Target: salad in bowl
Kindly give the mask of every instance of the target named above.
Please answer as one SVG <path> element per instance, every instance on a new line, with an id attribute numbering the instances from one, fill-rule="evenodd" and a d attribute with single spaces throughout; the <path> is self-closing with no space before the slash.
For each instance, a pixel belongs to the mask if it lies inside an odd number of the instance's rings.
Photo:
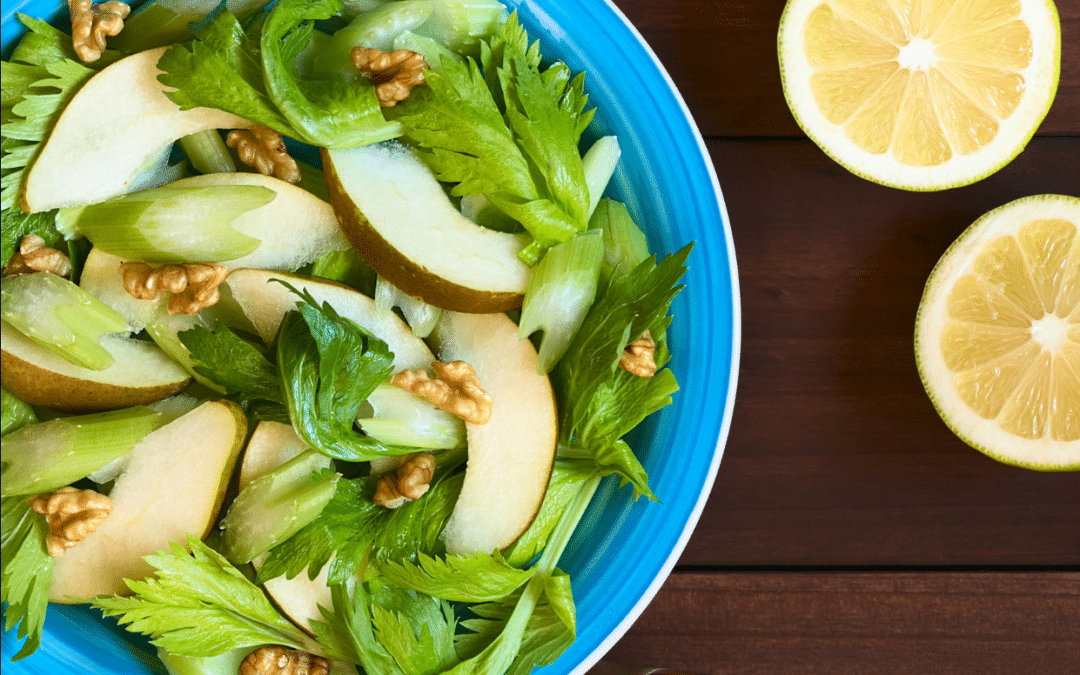
<path id="1" fill-rule="evenodd" d="M 4 16 L 3 131 L 3 581 L 5 667 L 27 672 L 328 673 L 410 674 L 568 672 L 593 663 L 645 605 L 682 550 L 715 474 L 731 410 L 738 343 L 734 258 L 719 192 L 699 137 L 674 90 L 640 40 L 612 6 L 503 5 L 493 0 L 156 1 L 132 9 L 122 3 L 32 4 Z"/>

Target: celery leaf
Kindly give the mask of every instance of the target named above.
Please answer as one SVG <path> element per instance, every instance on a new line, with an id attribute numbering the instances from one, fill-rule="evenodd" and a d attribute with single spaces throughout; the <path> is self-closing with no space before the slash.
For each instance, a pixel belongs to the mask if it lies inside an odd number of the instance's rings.
<path id="1" fill-rule="evenodd" d="M 115 616 L 130 631 L 150 636 L 154 645 L 176 655 L 199 657 L 216 656 L 232 649 L 277 644 L 307 651 L 320 651 L 319 646 L 278 612 L 265 594 L 222 556 L 194 537 L 189 536 L 190 553 L 174 543 L 170 554 L 163 552 L 144 558 L 157 572 L 145 581 L 126 581 L 134 596 L 99 596 L 90 602 L 106 616 Z"/>
<path id="2" fill-rule="evenodd" d="M 264 401 L 284 405 L 276 367 L 258 348 L 238 336 L 221 322 L 217 321 L 212 332 L 198 325 L 190 330 L 180 332 L 178 338 L 189 351 L 196 373 L 223 387 L 227 396 L 242 403 L 253 401 Z"/>
<path id="3" fill-rule="evenodd" d="M 461 602 L 488 602 L 502 599 L 517 589 L 532 576 L 532 571 L 511 567 L 497 551 L 492 555 L 478 554 L 474 556 L 448 555 L 443 558 L 436 558 L 420 553 L 417 563 L 389 561 L 380 562 L 380 573 L 390 582 L 402 588 L 419 592 L 440 599 Z"/>
<path id="4" fill-rule="evenodd" d="M 33 234 L 41 237 L 45 242 L 45 246 L 54 247 L 62 238 L 55 225 L 56 210 L 27 214 L 17 206 L 9 206 L 0 213 L 0 241 L 2 241 L 2 250 L 0 266 L 6 266 L 26 235 Z"/>
<path id="5" fill-rule="evenodd" d="M 0 555 L 2 571 L 2 601 L 6 604 L 4 630 L 9 631 L 19 623 L 18 638 L 27 638 L 13 660 L 19 660 L 33 653 L 40 644 L 43 624 L 46 613 L 54 559 L 48 552 L 45 544 L 48 528 L 44 518 L 31 510 L 24 497 L 5 497 L 0 502 Z"/>

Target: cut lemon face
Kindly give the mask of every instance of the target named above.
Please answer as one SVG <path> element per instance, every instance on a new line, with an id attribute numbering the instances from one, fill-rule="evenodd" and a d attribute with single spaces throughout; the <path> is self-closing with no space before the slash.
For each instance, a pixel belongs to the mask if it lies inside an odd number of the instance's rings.
<path id="1" fill-rule="evenodd" d="M 856 174 L 878 183 L 909 190 L 938 190 L 972 183 L 1003 167 L 1024 148 L 1048 110 L 1056 91 L 1060 67 L 1060 26 L 1053 0 L 789 0 L 781 20 L 778 49 L 784 92 L 789 106 L 802 129 L 832 158 Z"/>
<path id="2" fill-rule="evenodd" d="M 999 461 L 1038 470 L 1080 470 L 1080 198 L 1044 194 L 1017 200 L 984 215 L 964 232 L 945 253 L 930 275 L 917 315 L 915 344 L 917 363 L 924 386 L 943 420 L 965 442 Z"/>

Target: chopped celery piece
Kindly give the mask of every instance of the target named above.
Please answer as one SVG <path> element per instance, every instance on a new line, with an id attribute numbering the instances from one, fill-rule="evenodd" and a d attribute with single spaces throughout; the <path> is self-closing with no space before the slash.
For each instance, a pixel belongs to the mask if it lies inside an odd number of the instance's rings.
<path id="1" fill-rule="evenodd" d="M 311 275 L 345 284 L 361 292 L 370 297 L 374 296 L 376 291 L 377 275 L 358 254 L 355 249 L 351 248 L 340 251 L 336 251 L 326 254 L 314 263 L 310 271 Z"/>
<path id="2" fill-rule="evenodd" d="M 581 233 L 566 241 L 551 247 L 534 270 L 525 294 L 519 326 L 519 337 L 524 338 L 538 330 L 543 331 L 537 362 L 537 373 L 544 374 L 550 372 L 566 352 L 595 298 L 604 256 L 603 232 L 593 229 Z"/>
<path id="3" fill-rule="evenodd" d="M 193 36 L 191 26 L 200 22 L 221 4 L 221 0 L 154 0 L 144 4 L 133 14 L 125 20 L 124 28 L 118 35 L 109 38 L 109 47 L 131 53 L 191 40 Z M 243 20 L 268 4 L 270 0 L 225 0 L 225 8 Z"/>
<path id="4" fill-rule="evenodd" d="M 98 370 L 108 368 L 114 361 L 112 354 L 99 343 L 104 334 L 128 331 L 127 323 L 121 315 L 71 282 L 49 272 L 8 277 L 0 284 L 2 303 L 0 314 L 10 325 L 31 339 L 56 353 L 77 366 Z"/>
<path id="5" fill-rule="evenodd" d="M 629 272 L 650 256 L 645 235 L 632 219 L 624 204 L 610 199 L 602 199 L 590 220 L 590 228 L 602 229 L 605 247 L 602 277 L 605 281 L 613 275 L 620 276 Z"/>
<path id="6" fill-rule="evenodd" d="M 4 496 L 34 494 L 51 491 L 88 476 L 129 451 L 148 434 L 163 424 L 163 414 L 142 406 L 100 413 L 61 418 L 26 426 L 4 437 L 2 454 L 3 462 L 7 465 L 0 480 L 0 490 Z"/>
<path id="7" fill-rule="evenodd" d="M 582 159 L 586 182 L 590 194 L 589 216 L 594 213 L 607 186 L 613 174 L 621 153 L 617 137 L 613 136 L 606 136 L 597 140 L 584 155 Z"/>
<path id="8" fill-rule="evenodd" d="M 228 225 L 239 215 L 268 204 L 277 194 L 272 190 L 261 186 L 243 185 L 216 185 L 197 187 L 164 187 L 123 195 L 98 204 L 61 209 L 57 217 L 58 229 L 67 236 L 85 236 L 97 247 L 108 253 L 153 264 L 201 261 L 227 261 L 249 254 L 259 246 L 260 240 L 237 231 Z"/>
<path id="9" fill-rule="evenodd" d="M 254 649 L 250 647 L 240 647 L 212 657 L 195 657 L 176 655 L 161 648 L 158 649 L 158 655 L 170 675 L 236 675 L 240 670 L 240 666 L 243 661 Z"/>
<path id="10" fill-rule="evenodd" d="M 392 46 L 394 50 L 407 50 L 420 53 L 429 67 L 434 68 L 438 67 L 442 59 L 449 59 L 463 63 L 462 57 L 447 48 L 432 38 L 419 35 L 407 29 L 398 34 L 394 39 Z"/>
<path id="11" fill-rule="evenodd" d="M 370 12 L 383 4 L 394 0 L 343 0 L 342 16 L 350 20 L 357 15 L 364 12 Z"/>
<path id="12" fill-rule="evenodd" d="M 369 396 L 356 421 L 364 433 L 386 444 L 429 449 L 444 449 L 464 447 L 466 443 L 466 430 L 464 421 L 452 414 L 439 409 L 425 399 L 389 384 L 379 384 Z"/>
<path id="13" fill-rule="evenodd" d="M 351 52 L 354 47 L 376 48 L 385 51 L 392 51 L 394 38 L 401 32 L 419 27 L 427 21 L 432 13 L 432 4 L 426 0 L 402 0 L 395 2 L 388 2 L 368 12 L 360 14 L 345 27 L 333 34 L 326 46 L 311 64 L 312 74 L 317 77 L 340 77 L 350 82 L 362 81 L 365 77 L 353 64 Z"/>
<path id="14" fill-rule="evenodd" d="M 203 131 L 180 138 L 178 142 L 194 168 L 203 174 L 236 172 L 237 168 L 228 147 L 216 129 L 208 129 Z"/>
<path id="15" fill-rule="evenodd" d="M 37 419 L 33 407 L 12 394 L 6 388 L 0 387 L 0 413 L 2 413 L 2 424 L 0 424 L 0 436 L 5 436 L 9 433 L 29 424 L 35 423 Z"/>
<path id="16" fill-rule="evenodd" d="M 288 538 L 315 519 L 332 497 L 340 474 L 332 473 L 317 473 L 329 467 L 331 459 L 313 450 L 308 450 L 274 470 L 252 481 L 238 494 L 221 526 L 224 531 L 223 552 L 233 562 L 239 564 L 250 562 L 255 557 Z"/>
<path id="17" fill-rule="evenodd" d="M 497 0 L 432 0 L 433 13 L 430 19 L 413 32 L 423 36 L 430 37 L 453 51 L 473 55 L 479 52 L 479 41 L 494 34 L 503 25 L 507 17 L 506 8 Z"/>
<path id="18" fill-rule="evenodd" d="M 492 204 L 485 195 L 480 194 L 462 196 L 461 203 L 461 211 L 462 215 L 477 224 L 489 229 L 508 233 L 525 232 L 524 227 L 517 221 Z"/>
<path id="19" fill-rule="evenodd" d="M 400 308 L 412 330 L 414 335 L 420 338 L 424 338 L 428 336 L 440 319 L 442 310 L 426 303 L 421 299 L 410 296 L 378 276 L 376 283 L 375 295 L 374 299 L 377 308 L 384 313 L 390 312 L 395 306 Z"/>

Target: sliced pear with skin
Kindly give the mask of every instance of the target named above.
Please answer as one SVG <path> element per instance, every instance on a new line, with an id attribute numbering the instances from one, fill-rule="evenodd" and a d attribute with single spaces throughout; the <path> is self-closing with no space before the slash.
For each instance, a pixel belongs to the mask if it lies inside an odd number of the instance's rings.
<path id="1" fill-rule="evenodd" d="M 64 603 L 105 594 L 131 594 L 122 579 L 142 580 L 154 570 L 142 557 L 169 549 L 170 542 L 186 546 L 188 533 L 201 538 L 208 534 L 220 509 L 247 431 L 246 419 L 240 408 L 230 402 L 210 401 L 151 433 L 133 448 L 109 495 L 113 508 L 106 520 L 84 540 L 55 560 L 49 600 Z"/>
<path id="2" fill-rule="evenodd" d="M 253 269 L 242 269 L 231 272 L 223 286 L 266 344 L 272 343 L 285 313 L 295 310 L 299 297 L 275 279 L 283 280 L 299 290 L 309 292 L 318 303 L 329 303 L 338 314 L 353 321 L 387 343 L 394 356 L 394 370 L 428 368 L 434 359 L 429 349 L 395 313 L 378 311 L 373 299 L 349 287 L 333 282 L 292 274 Z"/>
<path id="3" fill-rule="evenodd" d="M 183 111 L 164 94 L 166 87 L 158 81 L 157 61 L 168 48 L 159 48 L 131 55 L 107 67 L 89 79 L 65 107 L 29 171 L 21 200 L 23 209 L 30 213 L 61 207 L 95 203 L 129 192 L 139 171 L 169 145 L 183 136 L 210 129 L 251 128 L 252 122 L 219 110 L 201 107 Z"/>
<path id="4" fill-rule="evenodd" d="M 554 463 L 557 439 L 557 408 L 549 378 L 536 372 L 537 353 L 529 340 L 518 340 L 518 327 L 504 314 L 470 314 L 446 312 L 433 332 L 441 361 L 463 360 L 473 366 L 482 387 L 492 398 L 492 418 L 485 424 L 467 423 L 468 457 L 464 482 L 460 495 L 442 535 L 449 554 L 470 555 L 508 548 L 529 527 L 540 508 Z"/>
<path id="5" fill-rule="evenodd" d="M 68 412 L 94 412 L 147 404 L 181 393 L 191 381 L 190 375 L 153 343 L 129 338 L 116 334 L 102 336 L 100 344 L 114 356 L 114 364 L 103 370 L 92 370 L 74 365 L 23 335 L 5 322 L 0 322 L 0 373 L 5 387 L 19 398 L 33 405 Z"/>
<path id="6" fill-rule="evenodd" d="M 407 294 L 437 307 L 460 312 L 487 313 L 507 311 L 521 307 L 531 270 L 516 256 L 531 241 L 527 234 L 501 232 L 479 226 L 463 216 L 450 201 L 437 179 L 413 151 L 393 141 L 379 144 L 341 150 L 322 150 L 323 166 L 332 203 L 345 234 L 363 259 L 381 276 Z"/>

